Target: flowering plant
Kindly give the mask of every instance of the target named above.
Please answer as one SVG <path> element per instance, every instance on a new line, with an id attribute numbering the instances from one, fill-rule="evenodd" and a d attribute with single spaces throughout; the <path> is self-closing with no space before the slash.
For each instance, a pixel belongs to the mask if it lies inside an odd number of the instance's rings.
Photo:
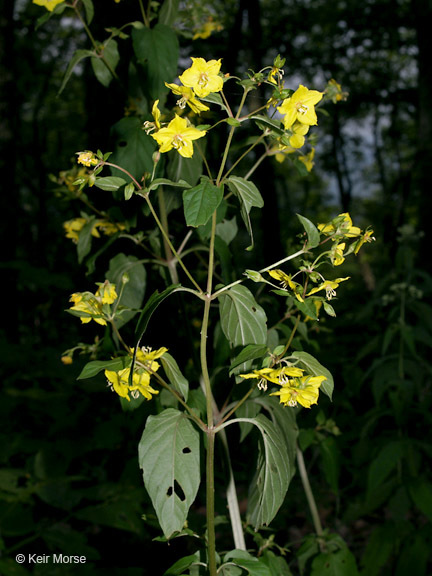
<path id="1" fill-rule="evenodd" d="M 134 134 L 145 157 L 132 167 L 128 156 L 117 150 L 112 154 L 86 150 L 78 153 L 79 173 L 73 183 L 63 174 L 69 190 L 92 211 L 65 223 L 66 236 L 75 242 L 81 262 L 89 256 L 94 238 L 109 237 L 99 253 L 118 240 L 128 240 L 151 256 L 147 259 L 118 253 L 110 262 L 110 268 L 95 292 L 74 292 L 69 311 L 87 325 L 93 320 L 106 331 L 98 340 L 99 351 L 91 344 L 92 357 L 78 377 L 83 380 L 103 372 L 110 390 L 117 394 L 124 410 L 138 409 L 145 400 L 155 402 L 154 414 L 147 418 L 139 445 L 139 465 L 165 539 L 192 533 L 186 522 L 201 483 L 200 454 L 205 446 L 206 535 L 195 534 L 206 546 L 184 560 L 169 574 L 193 574 L 196 566 L 204 566 L 211 576 L 236 568 L 232 573 L 280 574 L 268 567 L 273 551 L 256 558 L 246 550 L 244 526 L 258 530 L 271 523 L 283 503 L 297 465 L 307 495 L 321 551 L 325 550 L 324 534 L 314 503 L 297 437 L 303 409 L 312 409 L 322 394 L 332 398 L 334 383 L 330 372 L 299 344 L 298 334 L 306 335 L 310 324 L 318 322 L 323 315 L 336 316 L 332 301 L 348 277 L 334 278 L 333 270 L 373 238 L 372 230 L 355 227 L 348 212 L 318 225 L 299 215 L 300 239 L 298 250 L 258 270 L 231 265 L 231 246 L 242 222 L 249 239 L 248 251 L 254 251 L 253 209 L 262 209 L 265 199 L 251 179 L 261 162 L 288 158 L 304 175 L 312 170 L 315 149 L 307 139 L 318 122 L 318 108 L 328 101 L 339 101 L 340 86 L 332 79 L 322 91 L 284 85 L 284 59 L 279 56 L 268 66 L 241 79 L 223 71 L 223 60 L 192 57 L 190 66 L 176 78 L 164 76 L 148 62 L 147 79 L 152 89 L 146 112 Z M 201 309 L 198 343 L 199 369 L 190 370 L 191 382 L 174 349 L 164 344 L 155 350 L 147 327 L 163 314 L 163 307 L 174 294 L 190 297 Z M 241 518 L 226 429 L 237 424 L 244 438 L 254 426 L 259 432 L 256 465 L 250 488 L 246 518 Z M 215 469 L 215 443 L 219 438 L 228 462 L 227 502 L 235 550 L 220 557 L 216 552 Z M 118 202 L 134 202 L 146 219 L 145 229 L 135 218 L 119 219 L 114 211 L 101 212 L 92 201 L 92 187 L 111 193 Z M 160 23 L 150 28 L 150 11 L 143 25 L 134 24 L 132 35 L 137 60 L 159 33 L 168 45 L 172 40 L 172 30 Z M 282 330 L 267 328 L 267 311 L 257 295 L 283 299 L 286 310 Z M 96 49 L 115 79 L 113 51 Z M 223 141 L 221 157 L 206 153 L 213 138 Z M 263 90 L 265 103 L 255 109 L 251 96 L 257 90 Z M 159 287 L 145 300 L 147 273 Z M 133 336 L 124 336 L 123 328 L 139 315 Z M 178 99 L 173 110 L 168 107 L 166 87 Z M 253 136 L 242 142 L 242 127 L 253 125 Z M 64 363 L 71 363 L 76 347 L 64 352 Z M 238 103 L 230 93 L 232 84 L 242 92 Z M 110 357 L 104 356 L 104 340 L 109 343 Z M 44 3 L 50 12 L 59 3 Z M 193 263 L 201 251 L 207 256 Z M 221 406 L 216 398 L 222 394 L 225 400 Z M 76 10 L 76 3 L 64 4 Z M 94 70 L 100 80 L 100 67 Z M 190 321 L 187 313 L 181 322 Z"/>

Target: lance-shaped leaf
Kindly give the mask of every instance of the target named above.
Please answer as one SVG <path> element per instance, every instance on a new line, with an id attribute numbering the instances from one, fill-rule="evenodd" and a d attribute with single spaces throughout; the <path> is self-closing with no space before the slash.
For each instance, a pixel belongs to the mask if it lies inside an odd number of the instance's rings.
<path id="1" fill-rule="evenodd" d="M 155 416 L 149 416 L 139 446 L 139 464 L 143 471 L 144 483 L 154 506 L 161 527 L 166 538 L 170 538 L 175 532 L 181 531 L 187 518 L 189 508 L 194 501 L 199 487 L 200 476 L 199 433 L 183 413 L 170 408 Z"/>
<path id="2" fill-rule="evenodd" d="M 175 182 L 169 179 L 165 178 L 158 178 L 154 180 L 153 180 L 147 188 L 148 192 L 149 191 L 156 189 L 160 186 L 163 185 L 175 187 L 190 188 L 191 186 L 185 181 L 180 179 L 180 180 Z"/>
<path id="3" fill-rule="evenodd" d="M 256 529 L 271 522 L 282 504 L 286 494 L 292 474 L 284 437 L 276 426 L 267 418 L 261 414 L 253 418 L 236 418 L 231 422 L 248 422 L 256 426 L 261 434 L 261 440 L 258 451 L 257 471 L 251 483 L 248 506 L 248 520 Z"/>
<path id="4" fill-rule="evenodd" d="M 245 286 L 237 285 L 222 292 L 219 297 L 220 303 L 220 314 L 222 330 L 232 346 L 237 346 L 251 344 L 256 344 L 265 345 L 267 337 L 267 320 L 265 312 L 261 306 L 257 304 L 253 295 Z"/>
<path id="5" fill-rule="evenodd" d="M 310 373 L 316 376 L 323 375 L 327 378 L 323 381 L 320 388 L 331 400 L 334 388 L 334 381 L 332 375 L 328 369 L 327 369 L 321 364 L 312 356 L 306 352 L 300 351 L 296 351 L 292 353 L 291 357 L 295 358 L 299 360 L 301 365 Z"/>
<path id="6" fill-rule="evenodd" d="M 183 203 L 186 222 L 188 226 L 198 227 L 207 223 L 222 201 L 223 197 L 223 187 L 218 187 L 212 184 L 208 178 L 202 177 L 198 185 L 183 192 Z"/>
<path id="7" fill-rule="evenodd" d="M 90 57 L 94 57 L 95 53 L 93 51 L 80 49 L 75 52 L 67 67 L 62 83 L 58 92 L 58 96 L 63 91 L 75 67 L 79 62 L 85 58 Z"/>
<path id="8" fill-rule="evenodd" d="M 170 382 L 174 387 L 183 397 L 187 403 L 189 388 L 189 383 L 182 373 L 175 359 L 171 355 L 166 352 L 160 359 L 165 372 Z"/>
<path id="9" fill-rule="evenodd" d="M 170 286 L 160 293 L 156 290 L 149 299 L 142 310 L 140 317 L 135 330 L 135 342 L 134 351 L 129 378 L 130 385 L 132 385 L 133 376 L 133 372 L 136 360 L 137 351 L 141 340 L 146 330 L 149 321 L 154 312 L 164 299 L 171 294 L 174 290 L 180 286 L 180 284 Z"/>
<path id="10" fill-rule="evenodd" d="M 127 356 L 116 358 L 111 360 L 91 361 L 86 364 L 77 378 L 79 380 L 84 379 L 91 378 L 95 376 L 103 370 L 119 371 L 129 366 L 131 362 L 131 358 Z"/>
<path id="11" fill-rule="evenodd" d="M 96 178 L 94 185 L 99 188 L 106 191 L 114 191 L 122 186 L 127 183 L 123 178 L 112 176 L 108 177 Z"/>
<path id="12" fill-rule="evenodd" d="M 238 373 L 243 370 L 242 365 L 245 363 L 249 363 L 254 360 L 258 358 L 262 358 L 265 354 L 267 350 L 267 346 L 258 344 L 250 344 L 243 348 L 240 352 L 231 362 L 230 367 L 230 375 Z"/>
<path id="13" fill-rule="evenodd" d="M 306 232 L 308 240 L 307 243 L 307 248 L 311 249 L 319 245 L 320 239 L 320 234 L 318 230 L 314 224 L 310 220 L 298 214 L 296 215 L 299 219 Z"/>
<path id="14" fill-rule="evenodd" d="M 91 62 L 93 70 L 97 79 L 103 86 L 108 87 L 114 77 L 116 67 L 120 59 L 118 48 L 118 44 L 115 40 L 111 38 L 99 48 L 98 52 L 99 52 L 98 56 L 92 58 Z"/>
<path id="15" fill-rule="evenodd" d="M 250 211 L 252 207 L 262 208 L 264 204 L 262 197 L 257 187 L 251 182 L 243 178 L 231 176 L 226 181 L 230 191 L 238 197 L 240 204 L 240 209 L 241 215 L 251 239 L 251 246 L 248 247 L 248 250 L 252 249 L 254 243 L 253 240 L 253 233 L 250 218 Z"/>

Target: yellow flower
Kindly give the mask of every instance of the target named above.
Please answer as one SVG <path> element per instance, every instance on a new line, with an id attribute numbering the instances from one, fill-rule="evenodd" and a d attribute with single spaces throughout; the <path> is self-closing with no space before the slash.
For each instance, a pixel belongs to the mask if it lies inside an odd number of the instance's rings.
<path id="1" fill-rule="evenodd" d="M 166 86 L 171 89 L 174 94 L 182 97 L 177 101 L 177 105 L 183 110 L 187 104 L 196 114 L 200 114 L 200 112 L 209 110 L 209 107 L 204 104 L 197 99 L 192 88 L 184 86 L 180 86 L 176 84 L 165 83 Z"/>
<path id="2" fill-rule="evenodd" d="M 304 145 L 305 141 L 305 137 L 310 127 L 306 124 L 301 124 L 300 122 L 296 122 L 292 125 L 291 129 L 293 133 L 291 137 L 289 138 L 289 142 L 292 147 L 296 149 L 300 148 Z"/>
<path id="3" fill-rule="evenodd" d="M 126 225 L 123 223 L 114 223 L 107 220 L 97 220 L 95 223 L 95 229 L 97 228 L 107 236 L 111 236 L 120 231 L 125 229 Z"/>
<path id="4" fill-rule="evenodd" d="M 373 234 L 373 230 L 371 229 L 367 229 L 356 242 L 355 245 L 354 253 L 357 254 L 364 243 L 369 243 L 375 240 L 375 238 L 371 235 Z"/>
<path id="5" fill-rule="evenodd" d="M 150 400 L 154 394 L 158 394 L 159 392 L 150 386 L 150 381 L 151 375 L 148 370 L 149 368 L 152 372 L 156 372 L 159 367 L 158 362 L 152 362 L 152 367 L 148 366 L 147 368 L 141 367 L 135 369 L 132 378 L 132 385 L 129 386 L 130 368 L 126 368 L 119 371 L 113 371 L 105 370 L 105 375 L 112 386 L 112 388 L 116 393 L 130 401 L 129 392 L 135 398 L 139 397 L 140 394 L 148 400 Z M 155 352 L 157 358 L 157 353 L 163 354 L 166 348 L 165 348 Z"/>
<path id="6" fill-rule="evenodd" d="M 348 280 L 351 277 L 347 277 L 343 278 L 339 278 L 332 281 L 330 280 L 325 280 L 318 286 L 309 291 L 308 296 L 312 295 L 322 290 L 326 290 L 326 299 L 331 300 L 336 294 L 336 290 L 341 282 Z"/>
<path id="7" fill-rule="evenodd" d="M 348 92 L 343 92 L 341 86 L 335 79 L 331 79 L 328 83 L 325 92 L 330 99 L 335 103 L 346 100 L 348 96 Z"/>
<path id="8" fill-rule="evenodd" d="M 33 3 L 37 5 L 45 7 L 50 12 L 54 10 L 57 5 L 61 4 L 64 0 L 33 0 Z"/>
<path id="9" fill-rule="evenodd" d="M 304 371 L 301 369 L 294 366 L 286 366 L 277 369 L 271 368 L 263 368 L 259 370 L 254 370 L 250 373 L 244 374 L 240 374 L 240 377 L 247 379 L 259 379 L 258 388 L 262 390 L 267 390 L 267 381 L 273 383 L 279 384 L 281 385 L 289 381 L 289 377 L 301 377 Z"/>
<path id="10" fill-rule="evenodd" d="M 277 80 L 281 80 L 283 76 L 284 72 L 283 70 L 275 66 L 273 66 L 270 71 L 267 78 L 267 81 L 275 85 L 279 85 L 278 84 Z"/>
<path id="11" fill-rule="evenodd" d="M 322 99 L 323 93 L 314 90 L 310 90 L 302 85 L 300 85 L 298 89 L 292 94 L 292 96 L 284 100 L 281 105 L 277 108 L 280 113 L 284 115 L 283 122 L 285 129 L 289 129 L 293 125 L 295 121 L 311 126 L 317 124 L 317 118 L 314 106 Z"/>
<path id="12" fill-rule="evenodd" d="M 340 265 L 345 261 L 344 252 L 346 244 L 344 243 L 338 243 L 340 244 L 335 244 L 332 248 L 330 252 L 330 259 L 333 265 L 336 266 Z"/>
<path id="13" fill-rule="evenodd" d="M 156 133 L 151 135 L 158 143 L 160 147 L 159 150 L 162 153 L 167 152 L 173 148 L 177 150 L 182 157 L 191 158 L 193 155 L 193 146 L 192 141 L 205 136 L 206 131 L 201 131 L 192 126 L 189 126 L 187 120 L 176 115 L 175 118 L 169 123 L 167 127 L 161 129 Z"/>
<path id="14" fill-rule="evenodd" d="M 92 319 L 97 323 L 104 326 L 107 325 L 102 308 L 102 303 L 96 296 L 89 292 L 82 293 L 76 293 L 72 294 L 70 300 L 74 305 L 69 309 L 79 313 L 80 319 L 83 324 L 89 323 Z"/>
<path id="15" fill-rule="evenodd" d="M 192 39 L 195 40 L 199 38 L 206 39 L 215 31 L 217 32 L 223 29 L 222 25 L 216 22 L 215 23 L 211 17 L 201 28 L 197 29 Z"/>
<path id="16" fill-rule="evenodd" d="M 315 148 L 312 148 L 308 155 L 304 155 L 299 157 L 299 160 L 305 165 L 308 172 L 310 172 L 312 169 L 314 165 L 313 159 L 314 159 L 315 152 Z"/>
<path id="17" fill-rule="evenodd" d="M 77 153 L 78 155 L 77 162 L 84 165 L 88 167 L 95 166 L 100 162 L 93 152 L 89 151 L 86 151 Z"/>
<path id="18" fill-rule="evenodd" d="M 339 235 L 346 238 L 352 238 L 361 235 L 361 229 L 357 227 L 352 225 L 352 220 L 349 213 L 341 213 L 335 218 L 330 222 L 326 224 L 318 224 L 318 228 L 320 232 L 328 236 Z"/>
<path id="19" fill-rule="evenodd" d="M 280 403 L 286 406 L 294 407 L 299 404 L 306 408 L 310 408 L 312 404 L 317 404 L 319 393 L 319 387 L 326 377 L 322 375 L 318 376 L 305 375 L 283 383 L 281 390 L 270 394 L 271 396 L 275 395 L 280 397 Z"/>
<path id="20" fill-rule="evenodd" d="M 280 282 L 283 289 L 285 290 L 289 287 L 293 291 L 295 296 L 300 302 L 304 301 L 301 294 L 303 293 L 303 286 L 297 283 L 292 280 L 291 275 L 287 275 L 286 273 L 278 269 L 268 271 L 268 274 L 273 278 Z"/>
<path id="21" fill-rule="evenodd" d="M 104 304 L 112 304 L 118 297 L 115 284 L 111 284 L 107 279 L 104 283 L 97 283 L 99 287 L 94 295 Z"/>
<path id="22" fill-rule="evenodd" d="M 88 221 L 86 218 L 76 218 L 71 220 L 70 220 L 63 223 L 63 226 L 66 232 L 66 238 L 70 238 L 75 243 L 77 243 L 79 238 L 79 234 Z M 91 231 L 91 235 L 99 238 L 100 236 L 99 231 L 98 233 L 96 222 Z"/>
<path id="23" fill-rule="evenodd" d="M 61 357 L 61 360 L 64 365 L 69 365 L 73 363 L 73 359 L 72 356 L 66 355 L 65 355 Z"/>
<path id="24" fill-rule="evenodd" d="M 183 72 L 183 73 L 179 78 L 183 85 L 192 88 L 198 97 L 203 98 L 207 96 L 208 94 L 222 90 L 223 84 L 223 79 L 219 75 L 221 64 L 221 59 L 217 60 L 211 60 L 207 62 L 202 58 L 192 58 L 193 65 Z"/>

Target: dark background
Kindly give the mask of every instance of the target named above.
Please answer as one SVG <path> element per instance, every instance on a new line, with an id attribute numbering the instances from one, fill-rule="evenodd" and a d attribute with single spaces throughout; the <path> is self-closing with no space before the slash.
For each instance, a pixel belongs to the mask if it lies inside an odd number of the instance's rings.
<path id="1" fill-rule="evenodd" d="M 329 1 L 217 0 L 205 3 L 184 2 L 177 25 L 182 56 L 179 71 L 188 65 L 190 55 L 223 59 L 222 70 L 234 75 L 271 65 L 278 53 L 286 58 L 285 80 L 288 87 L 303 83 L 318 90 L 334 77 L 349 94 L 347 101 L 325 107 L 329 115 L 320 115 L 315 172 L 302 177 L 289 163 L 266 162 L 253 177 L 266 202 L 261 215 L 256 215 L 257 245 L 252 261 L 265 264 L 286 256 L 298 231 L 296 212 L 317 223 L 348 210 L 358 226 L 372 225 L 377 242 L 364 248 L 356 260 L 343 266 L 341 276 L 353 276 L 337 306 L 337 318 L 324 321 L 311 341 L 312 351 L 332 371 L 336 383 L 334 403 L 325 402 L 302 419 L 308 466 L 325 528 L 344 537 L 365 575 L 425 575 L 431 572 L 430 404 L 432 324 L 430 260 L 431 235 L 432 91 L 431 41 L 432 5 L 430 0 Z M 20 574 L 13 559 L 17 552 L 85 554 L 89 563 L 78 572 L 118 574 L 126 566 L 130 574 L 156 573 L 145 568 L 150 559 L 159 558 L 161 573 L 193 544 L 152 542 L 160 533 L 141 479 L 135 453 L 150 402 L 135 412 L 122 413 L 102 379 L 76 381 L 85 359 L 65 367 L 60 360 L 62 352 L 87 336 L 76 320 L 65 313 L 70 293 L 92 288 L 99 278 L 77 263 L 75 246 L 64 237 L 62 222 L 77 216 L 80 209 L 57 194 L 54 179 L 74 164 L 74 152 L 84 149 L 110 150 L 112 125 L 123 117 L 128 103 L 123 89 L 113 82 L 107 89 L 97 82 L 87 61 L 78 67 L 61 95 L 57 95 L 68 62 L 77 48 L 90 48 L 80 25 L 72 18 L 53 18 L 37 29 L 34 24 L 44 9 L 25 1 L 7 1 L 0 12 L 0 153 L 2 205 L 2 264 L 3 306 L 0 350 L 3 372 L 0 402 L 0 573 Z M 291 549 L 288 558 L 293 574 L 299 573 L 294 555 L 302 540 L 312 529 L 300 485 L 294 480 L 287 501 L 275 522 L 276 542 Z M 92 34 L 103 40 L 106 27 L 141 19 L 137 1 L 96 0 Z M 210 38 L 191 41 L 188 30 L 211 13 L 224 27 Z M 179 337 L 175 316 L 168 316 L 154 325 L 155 347 L 168 332 L 171 347 Z M 118 74 L 127 86 L 130 42 L 120 43 L 121 57 Z M 342 435 L 334 436 L 315 420 L 320 409 L 338 425 Z M 248 472 L 239 466 L 239 485 L 244 495 Z M 35 574 L 69 574 L 44 566 L 35 568 Z M 194 510 L 196 527 L 204 522 L 199 503 Z M 226 513 L 221 499 L 219 513 Z"/>

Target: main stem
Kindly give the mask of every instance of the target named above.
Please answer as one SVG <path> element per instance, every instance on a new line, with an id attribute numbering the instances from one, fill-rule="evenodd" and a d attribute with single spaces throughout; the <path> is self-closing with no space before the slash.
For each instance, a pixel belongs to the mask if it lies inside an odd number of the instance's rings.
<path id="1" fill-rule="evenodd" d="M 297 458 L 298 468 L 304 490 L 308 503 L 316 533 L 318 537 L 323 537 L 323 530 L 321 522 L 315 500 L 311 486 L 309 480 L 303 456 L 303 453 L 297 444 L 296 452 L 297 450 Z"/>

